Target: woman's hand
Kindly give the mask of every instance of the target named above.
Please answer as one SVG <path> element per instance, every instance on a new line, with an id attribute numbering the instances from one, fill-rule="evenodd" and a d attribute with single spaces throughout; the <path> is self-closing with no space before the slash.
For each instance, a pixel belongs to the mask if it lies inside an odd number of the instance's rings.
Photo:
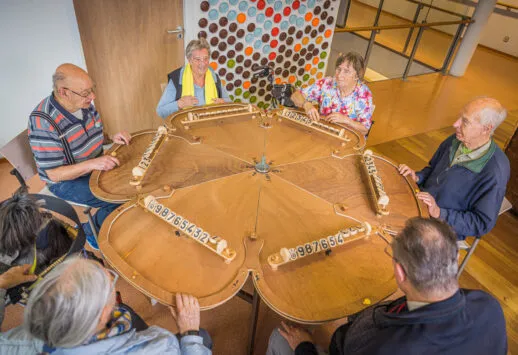
<path id="1" fill-rule="evenodd" d="M 305 102 L 303 106 L 304 109 L 307 115 L 310 119 L 314 121 L 318 121 L 320 118 L 320 116 L 317 109 L 309 102 Z"/>

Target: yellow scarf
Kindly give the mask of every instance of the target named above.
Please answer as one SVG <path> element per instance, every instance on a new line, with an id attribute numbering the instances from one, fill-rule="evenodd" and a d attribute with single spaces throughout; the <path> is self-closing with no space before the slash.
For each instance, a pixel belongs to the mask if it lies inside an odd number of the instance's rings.
<path id="1" fill-rule="evenodd" d="M 214 99 L 218 98 L 217 88 L 211 71 L 208 68 L 205 77 L 204 91 L 205 93 L 205 104 L 209 104 L 213 103 Z M 187 96 L 194 96 L 194 83 L 191 66 L 188 62 L 184 69 L 182 80 L 182 97 Z"/>

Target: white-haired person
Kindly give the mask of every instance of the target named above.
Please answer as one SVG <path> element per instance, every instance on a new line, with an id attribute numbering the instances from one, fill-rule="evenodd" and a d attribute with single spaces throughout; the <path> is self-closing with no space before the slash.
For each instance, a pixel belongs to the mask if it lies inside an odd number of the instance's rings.
<path id="1" fill-rule="evenodd" d="M 506 186 L 510 176 L 510 167 L 509 160 L 492 138 L 494 131 L 506 119 L 507 111 L 495 98 L 482 97 L 469 102 L 463 109 L 453 126 L 457 132 L 442 142 L 427 166 L 418 173 L 402 163 L 398 168 L 402 175 L 411 177 L 418 185 L 422 191 L 416 196 L 427 205 L 430 217 L 441 219 L 453 227 L 459 239 L 463 240 L 467 236 L 479 237 L 487 233 L 495 226 L 501 204 L 505 196 Z"/>
<path id="2" fill-rule="evenodd" d="M 187 107 L 209 105 L 207 104 L 230 102 L 229 96 L 218 75 L 209 67 L 210 53 L 210 44 L 203 38 L 189 42 L 186 48 L 186 55 L 188 63 L 184 66 L 177 69 L 168 74 L 168 84 L 165 89 L 159 102 L 156 110 L 158 115 L 165 119 L 171 114 Z"/>
<path id="3" fill-rule="evenodd" d="M 115 286 L 118 275 L 95 261 L 76 257 L 68 259 L 57 266 L 37 284 L 31 293 L 25 311 L 23 325 L 0 334 L 0 354 L 37 354 L 41 353 L 64 354 L 120 354 L 124 353 L 153 354 L 211 354 L 210 336 L 204 331 L 200 332 L 200 310 L 197 298 L 184 294 L 176 294 L 176 308 L 169 307 L 179 329 L 179 336 L 155 325 L 148 327 L 129 307 L 117 304 Z M 34 276 L 27 274 L 29 264 L 12 268 L 0 276 L 0 295 L 5 294 L 5 290 L 18 284 L 34 280 Z M 3 302 L 0 306 L 0 314 L 3 319 L 4 307 Z"/>
<path id="4" fill-rule="evenodd" d="M 329 355 L 353 354 L 358 355 L 395 355 L 431 354 L 454 355 L 460 354 L 481 355 L 507 355 L 506 323 L 502 309 L 497 300 L 486 292 L 478 290 L 460 289 L 457 281 L 458 257 L 457 238 L 451 227 L 438 219 L 426 219 L 417 217 L 407 221 L 405 227 L 391 243 L 394 278 L 404 296 L 395 300 L 374 305 L 348 318 L 348 322 L 336 330 L 329 345 Z M 276 330 L 271 334 L 267 355 L 314 355 L 327 353 L 315 346 L 310 333 L 301 327 L 283 323 L 282 329 Z"/>

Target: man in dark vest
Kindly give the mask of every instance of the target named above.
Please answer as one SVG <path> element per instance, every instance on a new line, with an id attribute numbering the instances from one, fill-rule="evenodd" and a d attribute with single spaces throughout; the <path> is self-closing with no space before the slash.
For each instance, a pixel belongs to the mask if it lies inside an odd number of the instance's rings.
<path id="1" fill-rule="evenodd" d="M 457 280 L 458 257 L 457 238 L 450 226 L 437 219 L 418 218 L 408 220 L 405 227 L 391 243 L 393 267 L 395 280 L 400 289 L 405 295 L 399 299 L 375 305 L 349 317 L 348 322 L 337 329 L 333 335 L 329 348 L 329 355 L 353 354 L 358 355 L 387 355 L 436 354 L 455 355 L 460 354 L 483 355 L 487 354 L 502 355 L 507 354 L 507 341 L 506 326 L 503 311 L 497 300 L 484 291 L 460 289 Z M 310 333 L 300 327 L 283 323 L 283 328 L 272 333 L 267 355 L 310 354 L 316 355 L 324 353 L 322 349 L 317 349 L 313 343 Z"/>
<path id="2" fill-rule="evenodd" d="M 179 68 L 168 74 L 168 83 L 158 104 L 156 113 L 164 119 L 175 112 L 186 107 L 207 105 L 208 104 L 229 102 L 231 101 L 227 92 L 222 85 L 220 78 L 209 66 L 210 54 L 210 47 L 208 42 L 203 38 L 191 41 L 187 46 L 186 51 L 186 55 L 188 62 L 185 66 Z"/>

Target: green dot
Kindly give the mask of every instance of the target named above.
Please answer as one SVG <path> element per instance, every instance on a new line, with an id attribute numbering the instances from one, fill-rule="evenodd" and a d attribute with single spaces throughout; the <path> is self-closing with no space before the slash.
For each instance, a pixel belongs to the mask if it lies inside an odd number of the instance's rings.
<path id="1" fill-rule="evenodd" d="M 237 88 L 235 91 L 235 95 L 240 96 L 242 94 L 242 90 L 241 88 Z"/>
<path id="2" fill-rule="evenodd" d="M 233 102 L 234 100 L 234 95 L 229 95 L 229 97 Z"/>
<path id="3" fill-rule="evenodd" d="M 296 84 L 295 85 L 296 87 L 300 87 L 302 85 L 302 81 L 301 80 L 297 80 Z"/>
<path id="4" fill-rule="evenodd" d="M 250 92 L 248 91 L 246 91 L 243 95 L 244 98 L 247 99 L 250 97 Z"/>
<path id="5" fill-rule="evenodd" d="M 227 66 L 230 68 L 233 68 L 235 65 L 235 60 L 232 59 L 227 62 Z"/>
<path id="6" fill-rule="evenodd" d="M 264 101 L 263 103 L 262 101 L 258 103 L 257 106 L 262 109 L 264 105 Z"/>
<path id="7" fill-rule="evenodd" d="M 327 51 L 326 53 L 325 51 L 321 53 L 320 56 L 321 59 L 325 59 L 327 56 Z"/>
<path id="8" fill-rule="evenodd" d="M 233 102 L 237 102 L 238 103 L 242 102 L 242 100 L 238 98 Z"/>
<path id="9" fill-rule="evenodd" d="M 269 106 L 269 104 L 264 104 L 263 107 L 263 109 L 267 109 Z"/>
<path id="10" fill-rule="evenodd" d="M 303 81 L 308 81 L 310 77 L 310 75 L 309 74 L 305 74 L 303 77 Z"/>
<path id="11" fill-rule="evenodd" d="M 325 63 L 324 62 L 320 62 L 318 65 L 319 70 L 320 69 L 323 69 L 325 65 Z"/>
<path id="12" fill-rule="evenodd" d="M 257 97 L 256 96 L 252 96 L 250 99 L 250 103 L 255 103 L 257 101 Z"/>

